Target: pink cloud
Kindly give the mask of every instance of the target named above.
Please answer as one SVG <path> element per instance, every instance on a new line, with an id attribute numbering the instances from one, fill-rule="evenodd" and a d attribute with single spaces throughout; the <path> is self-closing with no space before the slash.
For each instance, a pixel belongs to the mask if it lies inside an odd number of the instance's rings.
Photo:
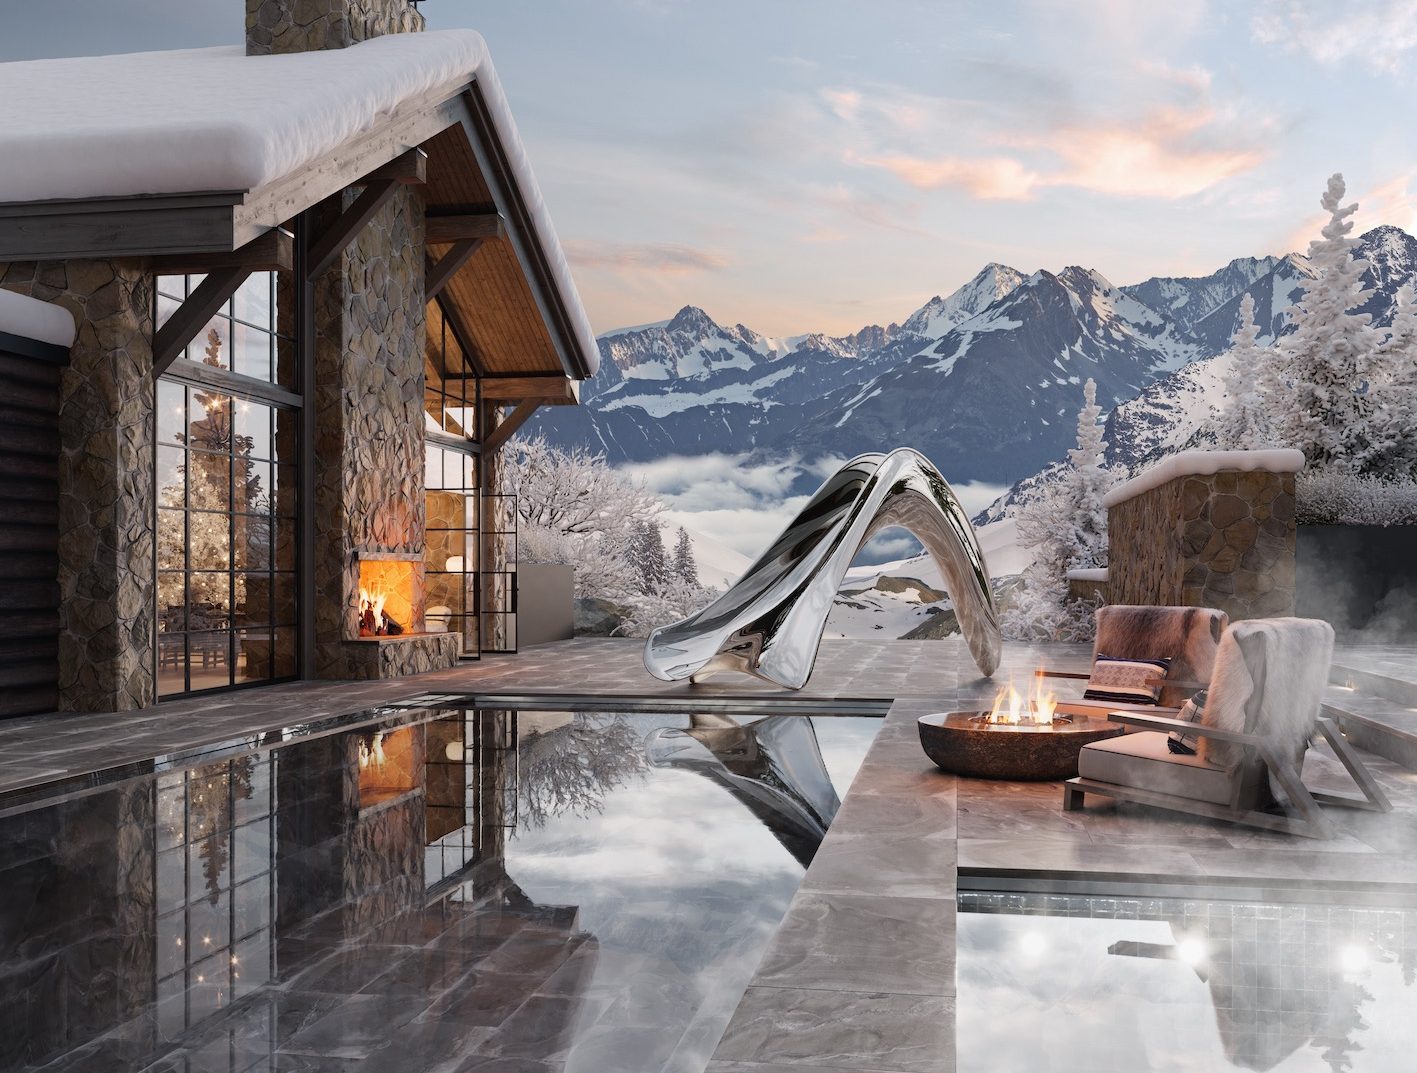
<path id="1" fill-rule="evenodd" d="M 849 154 L 847 159 L 854 159 L 867 166 L 883 168 L 913 187 L 924 190 L 954 187 L 962 189 L 972 197 L 982 200 L 1029 200 L 1042 177 L 1018 161 L 1007 157 L 973 158 L 950 156 L 927 158 L 898 154 L 856 158 Z"/>
<path id="2" fill-rule="evenodd" d="M 568 258 L 579 267 L 629 271 L 646 271 L 655 273 L 678 274 L 719 270 L 728 266 L 728 259 L 715 252 L 685 245 L 660 243 L 626 244 L 577 240 L 570 240 L 564 243 Z"/>

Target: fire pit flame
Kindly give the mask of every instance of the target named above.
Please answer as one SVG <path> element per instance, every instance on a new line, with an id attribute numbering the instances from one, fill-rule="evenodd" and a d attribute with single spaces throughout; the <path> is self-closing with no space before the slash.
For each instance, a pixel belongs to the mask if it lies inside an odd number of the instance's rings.
<path id="1" fill-rule="evenodd" d="M 1056 695 L 1050 690 L 1045 692 L 1041 677 L 1035 676 L 1033 688 L 1028 696 L 1024 697 L 1011 681 L 996 694 L 991 710 L 978 716 L 981 723 L 1004 725 L 1045 726 L 1054 724 L 1057 705 Z"/>

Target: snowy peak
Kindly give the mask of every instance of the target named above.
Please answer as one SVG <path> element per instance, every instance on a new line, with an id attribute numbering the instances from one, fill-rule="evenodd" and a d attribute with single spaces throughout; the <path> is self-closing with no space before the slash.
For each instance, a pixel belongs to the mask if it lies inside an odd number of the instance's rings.
<path id="1" fill-rule="evenodd" d="M 605 363 L 613 365 L 623 379 L 670 380 L 699 376 L 722 369 L 748 369 L 776 352 L 772 341 L 740 324 L 730 328 L 721 327 L 701 308 L 687 304 L 667 322 L 610 333 L 601 337 L 600 346 Z"/>
<path id="2" fill-rule="evenodd" d="M 1236 258 L 1223 267 L 1205 276 L 1189 277 L 1154 277 L 1124 288 L 1131 296 L 1168 316 L 1184 329 L 1188 329 L 1275 268 L 1280 259 L 1274 256 Z"/>
<path id="3" fill-rule="evenodd" d="M 1018 287 L 1026 279 L 1021 272 L 1003 264 L 989 263 L 967 283 L 946 297 L 935 296 L 902 323 L 902 332 L 932 339 L 938 338 L 955 326 L 977 315 Z"/>

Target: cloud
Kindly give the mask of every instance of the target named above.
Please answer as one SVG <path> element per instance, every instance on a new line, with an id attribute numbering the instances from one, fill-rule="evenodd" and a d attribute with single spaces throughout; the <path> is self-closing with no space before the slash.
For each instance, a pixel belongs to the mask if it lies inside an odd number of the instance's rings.
<path id="1" fill-rule="evenodd" d="M 794 458 L 779 463 L 747 464 L 743 455 L 710 454 L 699 456 L 671 456 L 651 462 L 627 464 L 620 468 L 633 477 L 641 480 L 672 509 L 686 512 L 750 510 L 781 505 L 801 471 Z"/>
<path id="2" fill-rule="evenodd" d="M 1257 41 L 1305 55 L 1323 66 L 1332 66 L 1353 60 L 1389 73 L 1397 72 L 1403 67 L 1408 55 L 1417 45 L 1417 0 L 1368 0 L 1339 9 L 1329 0 L 1264 0 L 1252 21 L 1252 30 Z"/>
<path id="3" fill-rule="evenodd" d="M 950 156 L 926 158 L 895 154 L 883 156 L 856 158 L 862 164 L 887 170 L 904 182 L 918 189 L 930 190 L 956 186 L 978 200 L 1030 200 L 1043 177 L 1016 160 L 1005 157 L 974 159 Z"/>
<path id="4" fill-rule="evenodd" d="M 1139 120 L 1063 125 L 1042 133 L 998 135 L 999 143 L 1044 156 L 1045 161 L 1033 166 L 1019 158 L 999 155 L 974 158 L 953 155 L 926 157 L 897 154 L 858 158 L 861 164 L 886 169 L 906 183 L 922 190 L 954 187 L 979 200 L 1029 201 L 1044 187 L 1072 187 L 1106 195 L 1176 199 L 1200 193 L 1232 177 L 1254 170 L 1266 159 L 1267 152 L 1257 146 L 1252 135 L 1245 141 L 1222 134 L 1220 115 L 1209 106 L 1193 107 L 1168 106 L 1154 109 Z"/>
<path id="5" fill-rule="evenodd" d="M 631 244 L 570 240 L 564 244 L 569 259 L 579 267 L 607 269 L 625 271 L 651 271 L 659 273 L 682 274 L 720 270 L 728 266 L 730 261 L 721 254 L 688 245 L 651 243 Z"/>

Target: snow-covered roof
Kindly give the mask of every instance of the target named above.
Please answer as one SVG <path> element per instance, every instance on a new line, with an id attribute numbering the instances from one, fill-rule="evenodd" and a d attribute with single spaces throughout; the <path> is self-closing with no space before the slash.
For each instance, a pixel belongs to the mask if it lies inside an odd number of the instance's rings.
<path id="1" fill-rule="evenodd" d="M 76 333 L 75 320 L 69 311 L 57 305 L 0 288 L 0 332 L 66 348 L 72 346 Z"/>
<path id="2" fill-rule="evenodd" d="M 562 294 L 576 340 L 592 373 L 598 365 L 598 348 L 484 40 L 472 30 L 443 30 L 376 37 L 344 49 L 249 57 L 240 46 L 0 63 L 0 203 L 254 190 L 304 168 L 419 101 L 451 98 L 466 84 L 476 82 L 555 283 Z"/>
<path id="3" fill-rule="evenodd" d="M 1267 449 L 1261 450 L 1216 451 L 1188 450 L 1171 455 L 1134 477 L 1117 485 L 1103 497 L 1103 506 L 1109 508 L 1179 477 L 1195 475 L 1210 475 L 1223 471 L 1252 471 L 1261 470 L 1277 473 L 1296 473 L 1304 467 L 1305 460 L 1302 451 L 1291 449 Z"/>
<path id="4" fill-rule="evenodd" d="M 1101 583 L 1109 580 L 1108 568 L 1080 568 L 1068 570 L 1065 576 L 1067 580 L 1072 581 Z"/>
<path id="5" fill-rule="evenodd" d="M 484 41 L 475 31 L 453 30 L 378 37 L 348 48 L 282 55 L 250 56 L 239 46 L 0 63 L 0 97 L 6 117 L 0 128 L 0 202 L 254 189 L 300 169 L 366 130 L 407 101 L 446 85 L 451 91 L 491 69 Z"/>

